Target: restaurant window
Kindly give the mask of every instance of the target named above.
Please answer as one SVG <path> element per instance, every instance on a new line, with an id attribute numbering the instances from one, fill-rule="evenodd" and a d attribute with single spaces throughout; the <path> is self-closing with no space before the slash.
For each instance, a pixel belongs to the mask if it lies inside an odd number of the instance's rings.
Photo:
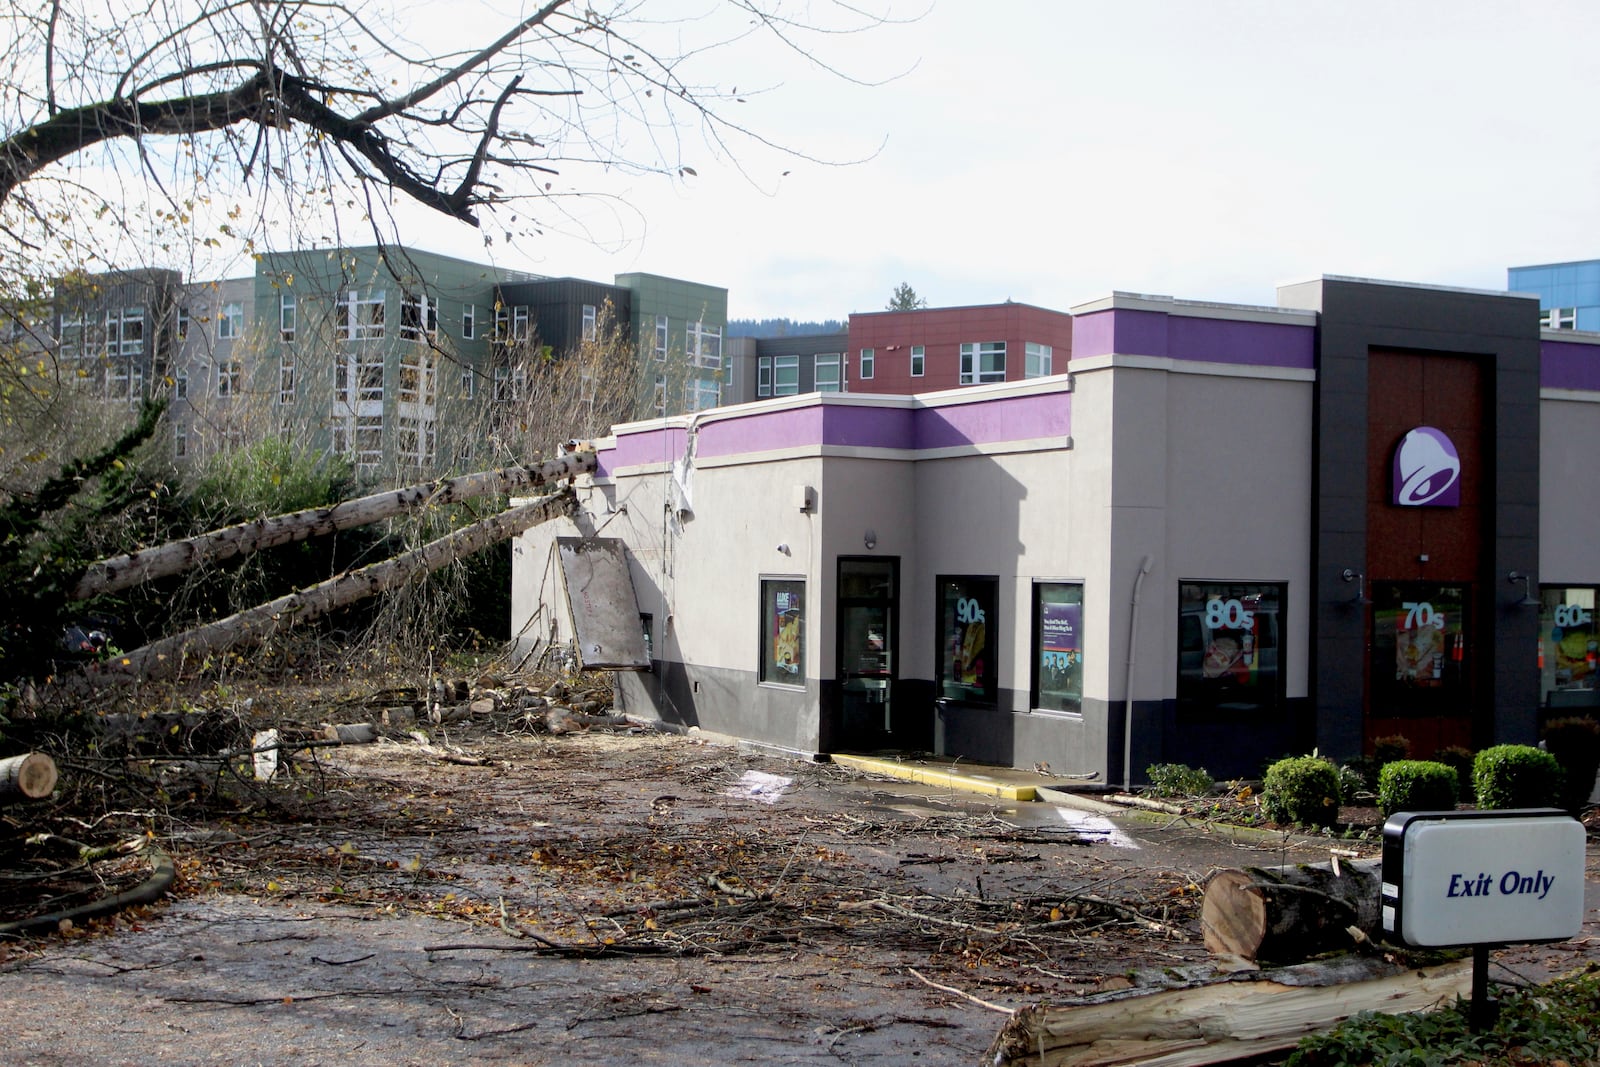
<path id="1" fill-rule="evenodd" d="M 1372 584 L 1371 713 L 1378 717 L 1461 716 L 1470 705 L 1470 660 L 1466 646 L 1468 586 L 1425 582 L 1378 582 Z"/>
<path id="2" fill-rule="evenodd" d="M 1283 583 L 1187 582 L 1180 584 L 1179 621 L 1178 709 L 1238 712 L 1270 710 L 1279 707 L 1282 693 L 1281 614 L 1286 594 Z"/>
<path id="3" fill-rule="evenodd" d="M 761 584 L 761 652 L 759 680 L 764 683 L 802 685 L 804 680 L 804 581 L 796 579 L 762 579 Z"/>
<path id="4" fill-rule="evenodd" d="M 991 576 L 942 576 L 938 578 L 939 598 L 939 697 L 946 699 L 970 703 L 993 704 L 998 702 L 998 678 L 996 612 L 998 580 Z"/>
<path id="5" fill-rule="evenodd" d="M 1600 634 L 1595 625 L 1596 586 L 1543 586 L 1540 590 L 1540 633 L 1538 655 L 1541 703 L 1550 708 L 1600 706 Z"/>
<path id="6" fill-rule="evenodd" d="M 1083 649 L 1081 635 L 1083 588 L 1081 583 L 1035 582 L 1033 588 L 1034 666 L 1031 705 L 1034 710 L 1081 712 L 1083 666 Z"/>

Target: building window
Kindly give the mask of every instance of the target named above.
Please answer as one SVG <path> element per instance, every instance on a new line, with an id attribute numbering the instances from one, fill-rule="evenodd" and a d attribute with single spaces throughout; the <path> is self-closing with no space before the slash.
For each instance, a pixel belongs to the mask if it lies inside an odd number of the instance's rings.
<path id="1" fill-rule="evenodd" d="M 382 402 L 384 398 L 384 355 L 380 352 L 363 351 L 356 359 L 356 377 L 357 389 L 356 398 L 358 402 Z"/>
<path id="2" fill-rule="evenodd" d="M 495 386 L 493 399 L 497 402 L 507 403 L 521 400 L 524 394 L 526 381 L 526 371 L 522 366 L 512 367 L 499 366 L 494 369 Z"/>
<path id="3" fill-rule="evenodd" d="M 295 294 L 288 291 L 280 291 L 279 295 L 280 313 L 280 338 L 282 342 L 292 343 L 296 340 L 297 330 L 297 303 Z"/>
<path id="4" fill-rule="evenodd" d="M 386 292 L 382 290 L 373 291 L 366 295 L 352 289 L 344 293 L 338 306 L 339 313 L 338 332 L 340 339 L 347 341 L 381 338 L 385 335 L 386 315 Z"/>
<path id="5" fill-rule="evenodd" d="M 769 356 L 758 357 L 757 372 L 757 397 L 771 397 L 773 390 L 773 358 Z"/>
<path id="6" fill-rule="evenodd" d="M 691 322 L 686 329 L 686 350 L 693 366 L 710 369 L 720 369 L 722 361 L 721 352 L 722 333 L 720 327 L 706 325 L 702 322 Z"/>
<path id="7" fill-rule="evenodd" d="M 476 304 L 465 304 L 462 311 L 461 326 L 461 335 L 463 339 L 470 340 L 475 339 L 476 329 Z"/>
<path id="8" fill-rule="evenodd" d="M 691 390 L 689 398 L 690 410 L 695 411 L 705 410 L 716 407 L 720 402 L 721 397 L 720 384 L 714 379 L 695 378 L 691 380 Z"/>
<path id="9" fill-rule="evenodd" d="M 1600 706 L 1600 630 L 1595 626 L 1596 586 L 1542 586 L 1540 592 L 1540 625 L 1539 665 L 1541 703 L 1548 708 L 1592 708 Z"/>
<path id="10" fill-rule="evenodd" d="M 180 400 L 188 399 L 189 376 L 187 370 L 185 369 L 176 371 L 174 378 L 174 398 Z"/>
<path id="11" fill-rule="evenodd" d="M 655 322 L 653 354 L 658 361 L 663 361 L 667 358 L 669 343 L 669 321 L 667 315 L 656 315 Z"/>
<path id="12" fill-rule="evenodd" d="M 841 354 L 831 354 L 820 354 L 815 357 L 814 371 L 815 377 L 815 389 L 819 392 L 841 392 Z"/>
<path id="13" fill-rule="evenodd" d="M 667 384 L 665 376 L 658 375 L 654 377 L 653 400 L 653 410 L 658 417 L 666 416 Z"/>
<path id="14" fill-rule="evenodd" d="M 279 363 L 280 378 L 278 399 L 280 405 L 288 405 L 294 403 L 296 392 L 296 384 L 295 380 L 296 360 L 294 350 L 286 349 L 280 352 Z"/>
<path id="15" fill-rule="evenodd" d="M 474 369 L 470 366 L 463 366 L 460 371 L 459 386 L 458 394 L 460 398 L 470 400 L 475 396 L 475 378 Z"/>
<path id="16" fill-rule="evenodd" d="M 401 352 L 397 397 L 401 403 L 420 404 L 431 407 L 437 403 L 437 364 L 435 354 L 430 351 L 413 349 Z"/>
<path id="17" fill-rule="evenodd" d="M 1180 585 L 1179 622 L 1178 710 L 1244 712 L 1272 710 L 1280 706 L 1282 693 L 1281 612 L 1286 596 L 1283 584 L 1227 582 L 1223 583 L 1184 582 Z"/>
<path id="18" fill-rule="evenodd" d="M 176 340 L 181 343 L 187 340 L 191 319 L 189 309 L 181 306 L 176 309 Z"/>
<path id="19" fill-rule="evenodd" d="M 1053 353 L 1052 346 L 1028 341 L 1025 345 L 1025 378 L 1032 378 L 1052 375 Z"/>
<path id="20" fill-rule="evenodd" d="M 804 680 L 804 633 L 803 629 L 805 584 L 802 580 L 782 579 L 763 579 L 761 583 L 760 682 L 801 686 Z"/>
<path id="21" fill-rule="evenodd" d="M 188 436 L 187 429 L 181 425 L 174 428 L 174 458 L 185 458 L 188 454 Z"/>
<path id="22" fill-rule="evenodd" d="M 996 613 L 998 580 L 991 576 L 939 576 L 938 581 L 940 614 L 937 629 L 940 639 L 938 687 L 940 697 L 971 703 L 995 705 L 998 701 L 998 669 Z"/>
<path id="23" fill-rule="evenodd" d="M 1576 307 L 1570 308 L 1553 308 L 1542 311 L 1540 323 L 1542 329 L 1575 329 L 1577 324 Z"/>
<path id="24" fill-rule="evenodd" d="M 420 341 L 429 341 L 437 337 L 438 325 L 438 305 L 425 294 L 406 293 L 402 295 L 401 306 L 400 337 L 405 340 Z"/>
<path id="25" fill-rule="evenodd" d="M 859 378 L 865 380 L 875 378 L 875 348 L 864 348 L 860 350 L 859 373 Z"/>
<path id="26" fill-rule="evenodd" d="M 512 340 L 527 340 L 529 336 L 530 310 L 528 306 L 522 305 L 512 308 Z"/>
<path id="27" fill-rule="evenodd" d="M 369 473 L 376 470 L 381 462 L 382 452 L 383 416 L 379 414 L 357 416 L 355 420 L 355 433 L 354 440 L 355 462 L 358 469 Z"/>
<path id="28" fill-rule="evenodd" d="M 1082 583 L 1035 582 L 1033 587 L 1034 667 L 1031 706 L 1035 710 L 1081 712 L 1083 665 L 1083 648 L 1081 636 L 1083 589 Z"/>
<path id="29" fill-rule="evenodd" d="M 925 373 L 925 347 L 921 345 L 912 345 L 910 349 L 910 376 L 915 377 L 922 377 Z"/>
<path id="30" fill-rule="evenodd" d="M 509 338 L 510 309 L 506 306 L 496 304 L 494 311 L 494 324 L 492 334 L 492 339 L 497 342 L 506 342 Z"/>
<path id="31" fill-rule="evenodd" d="M 108 310 L 105 317 L 105 351 L 108 356 L 132 357 L 142 353 L 144 345 L 144 308 L 119 308 Z"/>
<path id="32" fill-rule="evenodd" d="M 598 338 L 598 310 L 596 306 L 584 304 L 582 308 L 582 315 L 581 340 L 586 343 L 594 343 Z"/>
<path id="33" fill-rule="evenodd" d="M 237 396 L 240 392 L 242 376 L 242 367 L 239 361 L 229 361 L 217 365 L 216 384 L 216 396 L 220 398 L 227 398 Z"/>
<path id="34" fill-rule="evenodd" d="M 396 451 L 399 461 L 404 465 L 416 468 L 426 467 L 433 462 L 436 446 L 436 423 L 434 419 L 400 416 L 396 421 Z"/>
<path id="35" fill-rule="evenodd" d="M 243 309 L 240 303 L 228 303 L 222 309 L 218 322 L 218 339 L 237 339 L 243 335 Z"/>
<path id="36" fill-rule="evenodd" d="M 105 399 L 113 401 L 127 401 L 138 398 L 139 389 L 135 383 L 142 383 L 142 373 L 127 362 L 120 360 L 109 365 L 106 369 L 104 380 L 105 390 Z"/>
<path id="37" fill-rule="evenodd" d="M 1421 582 L 1370 582 L 1372 604 L 1371 659 L 1371 715 L 1400 717 L 1461 715 L 1470 705 L 1472 663 L 1466 648 L 1468 593 L 1464 585 Z"/>
<path id="38" fill-rule="evenodd" d="M 982 342 L 978 343 L 963 343 L 960 347 L 960 384 L 966 385 L 1005 381 L 1006 377 L 1006 342 Z"/>
<path id="39" fill-rule="evenodd" d="M 794 355 L 774 357 L 773 370 L 773 395 L 795 395 L 799 393 L 799 355 Z"/>

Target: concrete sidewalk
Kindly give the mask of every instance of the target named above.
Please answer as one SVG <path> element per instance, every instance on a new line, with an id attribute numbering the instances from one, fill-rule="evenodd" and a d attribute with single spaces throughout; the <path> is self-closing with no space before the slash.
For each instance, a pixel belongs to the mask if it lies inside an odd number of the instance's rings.
<path id="1" fill-rule="evenodd" d="M 829 756 L 834 763 L 869 774 L 1017 802 L 1040 801 L 1068 805 L 1094 811 L 1121 811 L 1126 809 L 1069 790 L 1073 780 L 1043 772 L 975 763 L 957 758 L 921 754 L 909 755 L 866 755 L 835 753 Z"/>

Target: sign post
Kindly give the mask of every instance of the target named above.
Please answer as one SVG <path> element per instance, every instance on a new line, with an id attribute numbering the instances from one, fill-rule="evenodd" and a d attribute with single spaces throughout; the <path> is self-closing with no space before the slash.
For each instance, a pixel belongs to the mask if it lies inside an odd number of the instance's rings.
<path id="1" fill-rule="evenodd" d="M 1383 833 L 1381 912 L 1383 930 L 1406 945 L 1418 947 L 1473 947 L 1471 1021 L 1475 1030 L 1492 1023 L 1494 1009 L 1488 998 L 1488 951 L 1491 946 L 1568 940 L 1580 932 L 1583 916 L 1586 831 L 1581 823 L 1559 809 L 1512 809 L 1503 811 L 1397 812 L 1386 821 Z"/>

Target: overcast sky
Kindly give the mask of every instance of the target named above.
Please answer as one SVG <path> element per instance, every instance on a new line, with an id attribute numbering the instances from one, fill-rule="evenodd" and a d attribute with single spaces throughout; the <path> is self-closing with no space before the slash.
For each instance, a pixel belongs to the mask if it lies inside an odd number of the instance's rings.
<path id="1" fill-rule="evenodd" d="M 639 213 L 620 216 L 620 237 L 600 203 L 596 243 L 563 233 L 491 252 L 501 266 L 601 279 L 635 269 L 726 286 L 731 318 L 833 318 L 882 308 L 902 280 L 936 307 L 1013 300 L 1061 309 L 1119 290 L 1270 305 L 1277 285 L 1330 273 L 1501 290 L 1508 265 L 1600 257 L 1600 4 L 1592 0 L 1316 0 L 934 0 L 920 20 L 829 43 L 833 65 L 877 86 L 853 84 L 816 69 L 782 63 L 760 44 L 726 61 L 784 82 L 739 113 L 764 135 L 850 166 L 825 166 L 754 150 L 740 154 L 750 178 L 686 140 L 683 156 L 698 174 L 681 182 L 618 176 L 609 188 Z M 481 236 L 431 222 L 417 232 L 417 246 L 483 259 Z M 710 0 L 661 0 L 700 8 Z"/>

